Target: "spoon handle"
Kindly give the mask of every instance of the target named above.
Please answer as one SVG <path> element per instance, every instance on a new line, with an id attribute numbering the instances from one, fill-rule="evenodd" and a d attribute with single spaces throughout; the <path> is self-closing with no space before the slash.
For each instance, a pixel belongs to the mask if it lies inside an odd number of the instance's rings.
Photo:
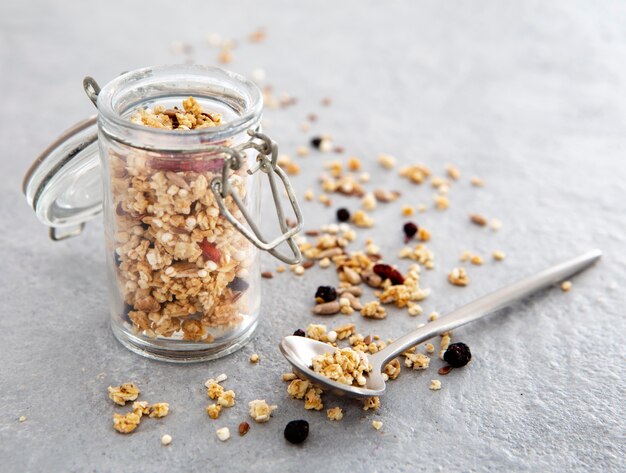
<path id="1" fill-rule="evenodd" d="M 603 253 L 599 250 L 595 249 L 536 274 L 504 287 L 488 295 L 474 301 L 436 320 L 401 337 L 377 353 L 369 356 L 371 365 L 380 363 L 381 366 L 404 351 L 421 342 L 481 318 L 518 300 L 570 277 L 587 268 L 597 261 Z"/>

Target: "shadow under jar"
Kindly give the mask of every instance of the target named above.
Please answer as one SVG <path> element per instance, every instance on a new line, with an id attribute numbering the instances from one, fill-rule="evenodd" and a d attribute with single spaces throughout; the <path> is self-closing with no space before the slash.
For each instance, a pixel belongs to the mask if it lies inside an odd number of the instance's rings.
<path id="1" fill-rule="evenodd" d="M 56 240 L 79 233 L 85 220 L 103 209 L 112 328 L 117 339 L 128 348 L 150 358 L 181 362 L 213 359 L 235 351 L 250 339 L 258 323 L 261 291 L 260 284 L 259 248 L 291 264 L 302 258 L 293 237 L 302 226 L 300 211 L 286 176 L 276 164 L 277 145 L 260 131 L 262 96 L 257 86 L 240 76 L 220 69 L 201 66 L 163 66 L 128 72 L 108 83 L 101 91 L 93 79 L 85 79 L 85 89 L 98 108 L 97 129 L 92 120 L 69 131 L 40 157 L 25 179 L 25 193 L 41 219 L 52 228 L 51 235 Z M 207 121 L 219 113 L 221 120 L 211 126 L 187 130 L 150 127 L 136 121 L 140 110 L 173 110 L 190 97 L 206 112 Z M 261 212 L 261 178 L 265 175 L 269 178 L 282 234 L 270 243 L 264 240 L 257 225 Z M 280 202 L 278 180 L 284 184 L 299 225 L 288 229 Z M 285 241 L 292 254 L 280 254 L 276 248 Z M 40 169 L 45 161 L 52 170 L 46 174 Z M 66 183 L 57 177 L 66 168 Z M 93 155 L 99 154 L 100 165 L 94 164 Z M 67 231 L 78 224 L 79 231 Z"/>

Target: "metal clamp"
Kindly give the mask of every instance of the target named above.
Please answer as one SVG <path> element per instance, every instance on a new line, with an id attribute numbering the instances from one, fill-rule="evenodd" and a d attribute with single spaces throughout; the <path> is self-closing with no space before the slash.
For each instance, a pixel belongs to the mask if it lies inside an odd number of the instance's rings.
<path id="1" fill-rule="evenodd" d="M 215 150 L 229 155 L 224 162 L 221 177 L 215 177 L 211 183 L 211 188 L 221 212 L 231 224 L 251 242 L 257 247 L 268 252 L 278 259 L 288 264 L 297 264 L 302 261 L 302 256 L 294 237 L 303 227 L 303 220 L 301 211 L 292 187 L 287 176 L 277 163 L 278 145 L 266 135 L 250 129 L 247 133 L 252 137 L 249 141 L 236 147 L 220 147 Z M 230 184 L 229 175 L 230 171 L 239 169 L 245 157 L 243 153 L 248 149 L 253 149 L 258 152 L 256 165 L 250 168 L 247 172 L 251 175 L 260 170 L 268 176 L 282 234 L 273 240 L 268 242 L 263 236 L 260 230 L 248 212 L 239 195 L 235 192 Z M 292 229 L 288 228 L 280 198 L 279 190 L 277 186 L 276 175 L 280 178 L 285 189 L 296 219 L 296 224 Z M 236 219 L 226 207 L 225 200 L 228 196 L 232 198 L 250 228 L 246 228 L 241 222 Z M 276 248 L 283 242 L 287 243 L 292 253 L 288 255 L 279 252 Z M 254 141 L 256 138 L 262 142 Z"/>

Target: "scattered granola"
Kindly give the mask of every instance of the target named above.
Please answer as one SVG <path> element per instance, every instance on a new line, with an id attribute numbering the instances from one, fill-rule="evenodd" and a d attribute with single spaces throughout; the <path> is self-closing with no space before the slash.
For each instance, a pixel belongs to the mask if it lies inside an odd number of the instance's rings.
<path id="1" fill-rule="evenodd" d="M 506 255 L 505 253 L 499 250 L 495 250 L 492 255 L 495 260 L 497 261 L 501 261 L 505 259 Z"/>
<path id="2" fill-rule="evenodd" d="M 228 427 L 224 427 L 216 430 L 216 434 L 219 440 L 223 442 L 229 439 L 230 437 L 230 431 Z"/>
<path id="3" fill-rule="evenodd" d="M 372 301 L 365 304 L 361 310 L 361 315 L 365 317 L 377 319 L 382 319 L 386 318 L 387 314 L 385 308 L 381 305 L 379 301 Z"/>
<path id="4" fill-rule="evenodd" d="M 162 445 L 166 446 L 171 444 L 172 440 L 172 436 L 168 434 L 164 434 L 161 438 L 161 441 Z"/>
<path id="5" fill-rule="evenodd" d="M 133 401 L 137 399 L 140 393 L 140 391 L 138 387 L 132 383 L 125 383 L 120 386 L 116 387 L 108 386 L 109 397 L 112 401 L 119 405 L 125 405 L 129 401 Z"/>
<path id="6" fill-rule="evenodd" d="M 388 154 L 382 153 L 378 155 L 378 161 L 381 166 L 387 169 L 391 169 L 395 166 L 396 162 L 396 158 Z"/>
<path id="7" fill-rule="evenodd" d="M 563 292 L 569 292 L 572 286 L 572 282 L 570 281 L 565 281 L 561 284 L 561 288 Z"/>
<path id="8" fill-rule="evenodd" d="M 431 382 L 429 388 L 431 390 L 440 390 L 442 386 L 441 383 L 441 381 L 437 380 L 431 380 Z"/>
<path id="9" fill-rule="evenodd" d="M 152 418 L 161 418 L 166 416 L 169 412 L 169 403 L 160 402 L 162 403 L 157 403 L 153 404 L 150 408 L 149 417 Z"/>
<path id="10" fill-rule="evenodd" d="M 334 407 L 327 410 L 327 416 L 329 420 L 338 421 L 340 421 L 343 417 L 343 413 L 341 408 L 339 407 Z"/>
<path id="11" fill-rule="evenodd" d="M 27 417 L 23 415 L 19 417 L 18 420 L 21 423 L 26 421 L 27 419 Z"/>
<path id="12" fill-rule="evenodd" d="M 273 411 L 277 409 L 277 405 L 268 405 L 265 400 L 254 400 L 249 402 L 249 412 L 251 417 L 258 423 L 264 423 L 269 421 Z"/>
<path id="13" fill-rule="evenodd" d="M 372 420 L 372 427 L 377 430 L 380 430 L 382 428 L 383 424 L 381 421 L 374 420 L 373 422 Z"/>
<path id="14" fill-rule="evenodd" d="M 133 432 L 138 426 L 141 420 L 141 412 L 138 413 L 134 412 L 130 412 L 123 415 L 117 413 L 113 415 L 113 425 L 114 429 L 121 433 L 125 434 Z"/>
<path id="15" fill-rule="evenodd" d="M 211 419 L 217 419 L 219 416 L 222 406 L 217 404 L 210 404 L 206 409 L 207 413 Z"/>
<path id="16" fill-rule="evenodd" d="M 458 268 L 454 268 L 449 274 L 448 277 L 448 281 L 452 284 L 458 286 L 467 286 L 470 281 L 465 269 L 462 267 Z"/>
<path id="17" fill-rule="evenodd" d="M 322 375 L 332 380 L 349 385 L 365 386 L 366 382 L 365 374 L 371 370 L 365 353 L 361 351 L 357 351 L 350 348 L 342 348 L 325 354 L 313 357 L 312 362 L 313 371 Z"/>
<path id="18" fill-rule="evenodd" d="M 258 363 L 260 359 L 260 357 L 259 355 L 255 353 L 250 356 L 249 361 L 254 364 Z"/>

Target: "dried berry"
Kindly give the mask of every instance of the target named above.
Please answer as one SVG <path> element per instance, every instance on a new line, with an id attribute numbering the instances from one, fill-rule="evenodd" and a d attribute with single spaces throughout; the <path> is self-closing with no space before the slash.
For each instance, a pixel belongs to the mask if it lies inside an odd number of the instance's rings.
<path id="1" fill-rule="evenodd" d="M 342 222 L 346 222 L 350 220 L 350 215 L 351 217 L 349 210 L 345 208 L 339 208 L 336 213 L 337 219 L 338 221 Z"/>
<path id="2" fill-rule="evenodd" d="M 286 440 L 293 444 L 299 444 L 305 441 L 308 436 L 309 430 L 309 423 L 305 420 L 295 420 L 289 422 L 286 426 L 284 431 L 284 435 Z"/>
<path id="3" fill-rule="evenodd" d="M 118 252 L 114 252 L 114 257 L 116 266 L 119 267 L 121 265 L 121 261 L 120 256 L 116 253 Z"/>
<path id="4" fill-rule="evenodd" d="M 337 293 L 335 288 L 331 286 L 319 286 L 315 294 L 315 298 L 318 303 L 330 302 L 337 299 Z"/>
<path id="5" fill-rule="evenodd" d="M 250 284 L 243 279 L 238 277 L 236 277 L 226 286 L 229 288 L 234 291 L 238 292 L 242 292 L 248 289 L 249 285 Z"/>
<path id="6" fill-rule="evenodd" d="M 407 241 L 413 237 L 418 231 L 418 227 L 415 223 L 411 222 L 408 222 L 404 224 L 403 229 L 404 232 L 406 237 L 406 241 Z"/>
<path id="7" fill-rule="evenodd" d="M 202 255 L 206 260 L 210 260 L 216 263 L 220 263 L 221 252 L 217 249 L 215 245 L 208 242 L 206 238 L 199 244 L 202 251 Z"/>
<path id="8" fill-rule="evenodd" d="M 301 329 L 296 329 L 298 330 L 294 331 L 293 335 L 296 336 L 306 337 L 306 335 L 305 331 Z"/>
<path id="9" fill-rule="evenodd" d="M 322 142 L 322 138 L 320 137 L 313 137 L 310 142 L 312 147 L 316 149 L 320 149 L 320 146 Z"/>
<path id="10" fill-rule="evenodd" d="M 404 283 L 404 278 L 400 272 L 391 266 L 386 264 L 376 264 L 373 268 L 374 273 L 381 277 L 383 280 L 388 279 L 391 281 L 392 285 L 399 285 Z"/>
<path id="11" fill-rule="evenodd" d="M 451 366 L 455 368 L 463 367 L 470 362 L 471 358 L 471 352 L 468 346 L 463 343 L 459 342 L 450 345 L 446 351 L 443 356 L 444 360 Z"/>

